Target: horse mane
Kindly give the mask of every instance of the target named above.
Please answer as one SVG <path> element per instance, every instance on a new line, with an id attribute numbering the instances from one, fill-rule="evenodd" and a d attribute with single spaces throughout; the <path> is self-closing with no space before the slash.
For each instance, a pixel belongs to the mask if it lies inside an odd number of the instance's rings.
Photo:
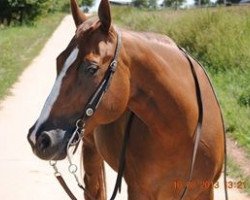
<path id="1" fill-rule="evenodd" d="M 128 29 L 121 29 L 121 30 L 126 32 L 134 36 L 142 39 L 145 40 L 162 45 L 167 45 L 176 46 L 176 44 L 173 39 L 172 39 L 166 35 L 161 34 L 153 32 L 139 31 L 135 31 Z"/>

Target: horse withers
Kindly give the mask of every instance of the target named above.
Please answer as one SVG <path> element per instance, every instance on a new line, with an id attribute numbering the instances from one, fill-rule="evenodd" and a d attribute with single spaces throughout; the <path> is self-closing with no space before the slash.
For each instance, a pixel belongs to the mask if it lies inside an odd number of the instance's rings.
<path id="1" fill-rule="evenodd" d="M 85 172 L 84 180 L 88 194 L 97 199 L 102 200 L 106 199 L 103 161 L 105 160 L 114 170 L 118 170 L 120 152 L 124 133 L 126 129 L 130 113 L 135 113 L 129 130 L 130 136 L 126 151 L 124 177 L 128 187 L 128 199 L 133 200 L 140 200 L 155 199 L 159 200 L 172 199 L 181 199 L 186 187 L 185 199 L 194 200 L 213 200 L 213 185 L 218 179 L 221 173 L 224 157 L 224 131 L 220 108 L 208 78 L 203 70 L 195 60 L 184 54 L 172 40 L 166 36 L 153 33 L 136 32 L 117 28 L 111 24 L 111 14 L 108 0 L 101 0 L 98 12 L 98 18 L 88 17 L 80 10 L 75 0 L 71 0 L 72 13 L 76 27 L 76 33 L 67 47 L 57 58 L 57 79 L 37 121 L 29 131 L 28 138 L 34 152 L 39 157 L 46 160 L 60 160 L 66 157 L 68 144 L 75 132 L 75 124 L 79 121 L 84 124 L 84 133 L 82 150 L 83 154 L 83 163 Z M 200 139 L 197 144 L 197 152 L 191 180 L 189 180 L 191 166 L 196 138 L 197 128 L 202 110 L 202 118 Z M 197 83 L 200 90 L 200 95 L 197 95 Z M 85 198 L 89 200 L 89 195 L 85 194 Z M 202 100 L 202 108 L 198 102 Z M 197 75 L 197 81 L 193 75 Z"/>

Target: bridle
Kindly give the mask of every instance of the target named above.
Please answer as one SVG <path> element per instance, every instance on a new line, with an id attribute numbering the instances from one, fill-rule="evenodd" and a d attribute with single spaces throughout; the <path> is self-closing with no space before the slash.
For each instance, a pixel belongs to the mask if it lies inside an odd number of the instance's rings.
<path id="1" fill-rule="evenodd" d="M 70 152 L 70 148 L 72 147 L 74 148 L 73 155 L 76 150 L 80 142 L 84 135 L 85 129 L 85 125 L 88 119 L 93 116 L 100 103 L 109 87 L 113 76 L 116 70 L 118 62 L 118 58 L 119 56 L 122 43 L 121 40 L 121 32 L 117 30 L 117 41 L 114 56 L 108 67 L 102 80 L 92 96 L 91 96 L 82 113 L 83 113 L 76 122 L 76 127 L 73 133 L 68 142 L 67 147 L 67 157 L 69 164 L 68 170 L 74 177 L 78 185 L 85 193 L 91 200 L 95 200 L 82 185 L 76 173 L 78 169 L 76 164 L 72 163 L 72 156 Z M 67 185 L 57 167 L 57 162 L 52 160 L 51 159 L 50 164 L 54 170 L 54 174 L 57 179 L 66 192 L 72 200 L 78 200 L 71 191 Z M 126 146 L 127 145 L 123 145 L 122 152 L 120 157 L 122 158 L 120 163 L 118 172 L 117 179 L 113 194 L 111 200 L 115 199 L 116 193 L 117 195 L 118 190 L 121 186 L 121 182 L 122 176 L 124 169 L 125 160 L 123 157 L 125 158 Z M 132 121 L 132 114 L 128 120 L 127 129 L 125 133 L 129 131 Z M 124 142 L 128 138 L 128 134 L 125 134 Z"/>
<path id="2" fill-rule="evenodd" d="M 89 100 L 84 109 L 83 113 L 80 117 L 76 122 L 76 128 L 68 142 L 67 147 L 67 158 L 69 162 L 68 170 L 74 177 L 78 185 L 85 193 L 91 200 L 96 200 L 83 186 L 80 182 L 76 174 L 77 170 L 77 166 L 72 161 L 72 157 L 70 152 L 70 148 L 73 147 L 74 148 L 73 155 L 76 150 L 80 142 L 84 135 L 86 122 L 95 112 L 105 93 L 108 89 L 114 73 L 115 73 L 117 67 L 119 55 L 122 43 L 121 40 L 121 32 L 117 30 L 117 42 L 114 56 L 108 67 L 104 76 L 101 82 L 96 90 Z M 194 79 L 199 113 L 197 126 L 195 130 L 194 146 L 192 156 L 187 184 L 192 181 L 193 173 L 198 149 L 198 145 L 200 140 L 203 117 L 203 104 L 200 86 L 198 78 L 192 61 L 189 55 L 183 48 L 179 47 L 179 48 L 187 59 L 191 68 L 191 71 Z M 119 166 L 115 186 L 110 200 L 114 200 L 117 194 L 118 190 L 121 191 L 121 182 L 125 167 L 125 157 L 128 140 L 134 114 L 132 111 L 127 122 L 126 129 L 124 135 L 122 147 L 119 160 Z M 72 200 L 78 200 L 71 191 L 64 180 L 56 165 L 56 161 L 50 161 L 50 165 L 54 168 L 55 173 L 54 174 L 57 179 L 68 195 Z M 183 200 L 188 190 L 188 185 L 186 185 L 181 195 L 180 200 Z M 198 61 L 197 62 L 203 70 L 209 80 L 211 87 L 213 88 L 209 78 L 205 70 Z M 228 199 L 227 190 L 225 186 L 225 193 L 226 199 Z M 224 185 L 226 185 L 226 176 L 224 176 Z M 213 91 L 217 100 L 215 92 Z M 226 163 L 226 158 L 225 160 L 225 165 Z M 226 164 L 225 166 L 225 171 L 226 169 Z"/>

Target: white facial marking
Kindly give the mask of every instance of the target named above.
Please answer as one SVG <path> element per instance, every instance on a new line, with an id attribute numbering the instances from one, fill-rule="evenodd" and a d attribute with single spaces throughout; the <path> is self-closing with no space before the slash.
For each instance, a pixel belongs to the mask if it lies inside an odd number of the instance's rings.
<path id="1" fill-rule="evenodd" d="M 76 60 L 79 50 L 78 48 L 75 48 L 70 54 L 65 63 L 64 64 L 63 68 L 60 73 L 56 80 L 52 89 L 47 99 L 41 112 L 40 116 L 37 121 L 36 125 L 30 136 L 30 140 L 35 144 L 36 140 L 36 133 L 41 125 L 47 120 L 49 116 L 54 104 L 59 96 L 62 82 L 63 79 L 66 74 L 66 73 L 69 68 L 74 62 Z"/>

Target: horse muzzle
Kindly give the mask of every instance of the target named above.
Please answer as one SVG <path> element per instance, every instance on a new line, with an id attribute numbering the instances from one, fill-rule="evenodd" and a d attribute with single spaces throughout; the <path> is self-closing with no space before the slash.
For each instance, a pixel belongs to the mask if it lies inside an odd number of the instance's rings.
<path id="1" fill-rule="evenodd" d="M 66 150 L 68 139 L 66 132 L 66 131 L 59 129 L 55 129 L 57 130 L 44 131 L 38 136 L 35 144 L 33 145 L 31 145 L 33 149 L 33 152 L 40 158 L 44 160 L 61 160 L 65 158 L 66 156 Z"/>

